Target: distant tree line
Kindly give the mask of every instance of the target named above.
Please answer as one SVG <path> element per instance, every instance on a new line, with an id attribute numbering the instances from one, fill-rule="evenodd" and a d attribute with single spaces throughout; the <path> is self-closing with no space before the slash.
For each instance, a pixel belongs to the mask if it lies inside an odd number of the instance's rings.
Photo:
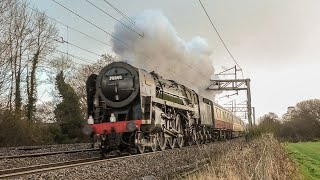
<path id="1" fill-rule="evenodd" d="M 251 135 L 256 134 L 254 135 L 260 134 L 265 132 L 269 132 L 273 133 L 282 140 L 287 141 L 295 142 L 302 141 L 313 141 L 320 140 L 320 99 L 311 99 L 313 100 L 308 100 L 297 103 L 292 112 L 291 112 L 284 117 L 280 118 L 274 113 L 269 113 L 265 115 L 259 119 L 259 125 L 250 132 Z"/>

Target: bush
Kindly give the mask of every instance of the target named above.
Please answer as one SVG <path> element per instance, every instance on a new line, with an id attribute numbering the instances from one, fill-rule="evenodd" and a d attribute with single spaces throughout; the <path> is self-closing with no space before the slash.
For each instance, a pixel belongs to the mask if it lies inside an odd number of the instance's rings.
<path id="1" fill-rule="evenodd" d="M 53 143 L 54 142 L 49 139 L 51 139 L 51 135 L 48 136 L 46 127 L 40 124 L 34 123 L 32 123 L 28 121 L 24 118 L 22 117 L 18 117 L 11 112 L 9 111 L 5 111 L 0 113 L 0 146 L 14 146 L 29 145 L 33 145 Z"/>
<path id="2" fill-rule="evenodd" d="M 83 142 L 89 142 L 89 140 L 84 138 L 78 138 L 70 139 L 68 135 L 63 133 L 61 128 L 59 124 L 55 123 L 35 123 L 28 121 L 23 117 L 19 117 L 15 116 L 12 112 L 8 111 L 3 111 L 5 112 L 0 112 L 0 147 L 21 146 L 39 145 L 54 144 L 59 143 L 57 144 L 62 144 L 78 142 L 82 141 Z M 77 135 L 81 129 L 77 127 L 78 128 L 71 128 Z"/>
<path id="3" fill-rule="evenodd" d="M 245 135 L 245 139 L 248 141 L 261 136 L 262 134 L 262 133 L 261 129 L 257 128 L 252 128 L 248 130 L 248 131 Z"/>

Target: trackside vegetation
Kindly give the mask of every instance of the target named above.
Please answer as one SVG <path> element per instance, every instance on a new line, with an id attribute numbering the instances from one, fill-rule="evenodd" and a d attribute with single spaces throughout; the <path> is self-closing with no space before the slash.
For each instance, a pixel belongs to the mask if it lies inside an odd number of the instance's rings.
<path id="1" fill-rule="evenodd" d="M 210 163 L 206 166 L 201 167 L 193 173 L 188 175 L 186 178 L 190 180 L 219 180 L 223 179 L 234 180 L 240 180 L 244 179 L 253 180 L 290 180 L 299 180 L 303 178 L 299 172 L 297 166 L 289 159 L 286 151 L 278 140 L 271 134 L 264 134 L 249 141 L 243 141 L 240 143 L 233 142 L 229 150 L 221 154 L 211 154 L 207 155 L 210 159 Z M 176 178 L 181 180 L 181 177 Z"/>

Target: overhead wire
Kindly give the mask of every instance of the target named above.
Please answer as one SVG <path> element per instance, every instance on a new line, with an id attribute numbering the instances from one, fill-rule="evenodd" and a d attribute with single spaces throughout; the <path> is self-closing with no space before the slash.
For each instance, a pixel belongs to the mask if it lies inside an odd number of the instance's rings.
<path id="1" fill-rule="evenodd" d="M 123 13 L 117 8 L 109 2 L 106 0 L 103 1 L 106 2 L 108 4 L 120 14 L 124 17 L 130 22 L 134 25 L 135 25 L 134 21 L 132 20 L 127 16 Z M 201 71 L 196 68 L 195 68 L 191 65 L 184 62 L 181 63 L 183 63 L 189 67 L 190 68 L 196 71 L 202 75 L 202 76 L 206 78 L 207 76 L 202 73 Z M 180 62 L 181 62 L 180 58 L 179 61 Z M 101 8 L 96 7 L 99 9 Z M 87 0 L 86 0 L 87 2 L 89 1 Z M 138 28 L 137 25 L 136 27 Z M 139 29 L 141 30 L 140 27 Z"/>
<path id="2" fill-rule="evenodd" d="M 63 39 L 63 37 L 61 37 L 61 41 L 60 41 L 56 39 L 53 39 L 56 41 L 60 43 L 65 43 L 72 46 L 87 52 L 97 56 L 100 57 L 103 55 L 100 55 L 91 51 L 86 49 L 74 44 Z"/>
<path id="3" fill-rule="evenodd" d="M 124 17 L 130 22 L 134 24 L 132 25 L 135 25 L 133 20 L 132 20 L 127 16 L 123 13 L 117 8 L 109 2 L 105 0 L 103 1 L 106 2 L 108 4 L 119 13 Z M 191 65 L 184 62 L 181 63 L 183 63 L 190 68 L 196 71 L 201 75 L 206 78 L 208 77 L 202 73 L 199 69 L 195 68 Z M 110 16 L 109 14 L 104 11 L 100 8 L 93 4 L 88 0 L 85 0 L 89 3 L 94 6 L 101 11 L 106 13 L 106 14 Z M 119 22 L 124 25 L 122 22 L 118 21 Z M 180 58 L 179 61 L 181 62 Z M 112 15 L 111 17 L 113 18 Z M 136 27 L 138 28 L 137 25 Z"/>
<path id="4" fill-rule="evenodd" d="M 62 22 L 57 20 L 57 19 L 51 17 L 43 13 L 38 10 L 35 9 L 28 6 L 26 7 L 29 8 L 31 10 L 40 14 L 42 14 L 48 18 L 68 28 L 72 29 L 72 30 L 81 34 L 100 43 L 111 47 L 111 45 L 96 38 L 81 31 L 77 30 L 77 29 L 70 26 Z"/>
<path id="5" fill-rule="evenodd" d="M 67 41 L 64 41 L 64 43 L 66 43 L 72 46 L 87 52 L 97 56 L 100 57 L 102 57 L 102 55 L 100 55 L 91 51 L 86 49 L 74 44 Z"/>
<path id="6" fill-rule="evenodd" d="M 142 31 L 144 37 L 144 33 L 143 30 L 142 30 L 137 26 L 136 25 L 134 21 L 125 14 L 122 12 L 108 1 L 106 0 L 103 1 L 106 3 L 110 6 L 120 14 L 126 19 L 128 20 L 126 21 L 128 21 L 138 29 L 141 31 Z"/>
<path id="7" fill-rule="evenodd" d="M 200 3 L 210 22 L 218 36 L 225 48 L 232 59 L 239 68 L 241 70 L 242 76 L 243 78 L 243 72 L 241 67 L 232 54 L 229 49 L 226 45 L 220 34 L 214 24 L 206 10 L 202 2 L 200 1 L 202 0 L 199 0 L 199 4 Z"/>
<path id="8" fill-rule="evenodd" d="M 50 19 L 54 20 L 54 21 L 67 27 L 79 33 L 105 45 L 110 46 L 112 46 L 100 40 L 89 35 L 74 28 L 51 17 L 44 14 L 44 15 Z M 104 2 L 111 6 L 114 9 L 125 18 L 130 22 L 137 28 L 141 30 L 140 28 L 136 26 L 134 21 L 132 20 L 117 8 L 109 2 L 105 0 L 104 1 Z M 62 7 L 66 9 L 70 12 L 94 26 L 103 31 L 105 30 L 100 29 L 100 28 L 79 15 L 54 0 L 53 1 Z M 80 47 L 67 41 L 63 41 L 66 43 L 83 50 L 95 55 L 100 56 L 102 56 L 93 52 Z M 197 71 L 203 76 L 204 76 L 200 70 L 194 68 L 190 65 L 185 63 L 188 66 L 193 69 Z M 35 9 L 28 6 L 26 7 L 36 12 L 41 13 L 40 11 Z M 86 1 L 88 2 L 96 7 L 97 6 L 93 4 L 87 0 Z M 105 32 L 109 35 L 112 35 L 108 32 Z M 119 41 L 125 44 L 127 44 L 121 41 L 121 40 Z M 80 59 L 82 58 L 78 57 L 76 58 L 82 60 Z M 240 70 L 242 68 L 237 64 L 239 66 Z M 65 54 L 69 54 L 64 52 L 63 52 Z M 73 55 L 71 55 L 74 57 L 77 57 Z M 218 33 L 219 37 L 221 36 Z M 118 39 L 115 37 L 114 37 L 114 38 Z M 200 2 L 202 5 L 201 1 Z M 119 22 L 118 19 L 117 21 Z M 138 34 L 140 35 L 139 32 Z M 232 54 L 231 56 L 233 57 Z M 178 73 L 173 73 L 176 74 Z M 185 62 L 181 62 L 183 63 Z"/>
<path id="9" fill-rule="evenodd" d="M 60 3 L 55 0 L 51 0 L 63 8 L 80 18 L 85 21 L 99 29 L 111 36 L 120 42 L 126 45 L 127 46 L 129 45 L 127 44 L 110 33 L 106 31 L 100 27 L 86 19 L 73 11 Z M 182 75 L 177 74 L 177 73 L 170 69 L 168 70 L 180 77 L 186 80 L 191 83 L 195 83 L 191 81 L 190 81 L 182 76 Z M 185 63 L 185 62 L 181 62 L 183 63 L 190 67 L 191 68 L 195 70 L 197 70 L 190 65 Z M 144 56 L 148 58 L 146 59 L 151 61 L 149 57 L 145 55 Z M 196 71 L 200 72 L 199 70 Z M 108 1 L 107 3 L 109 4 Z M 202 73 L 201 74 L 204 76 Z"/>
<path id="10" fill-rule="evenodd" d="M 75 15 L 81 19 L 85 21 L 93 26 L 107 34 L 113 38 L 127 46 L 129 45 L 127 44 L 120 39 L 113 35 L 109 32 L 100 27 L 87 19 L 78 14 L 67 7 L 63 5 L 55 0 L 51 0 L 63 8 Z"/>
<path id="11" fill-rule="evenodd" d="M 65 26 L 68 28 L 72 29 L 73 30 L 90 38 L 108 46 L 110 46 L 110 45 L 103 42 L 87 34 L 80 31 L 65 24 L 49 16 L 45 15 L 45 14 L 40 12 L 40 11 L 35 9 L 28 6 L 26 7 L 33 11 L 37 13 L 42 14 L 48 18 Z M 66 41 L 61 37 L 61 41 L 60 41 L 56 39 L 52 39 L 54 40 L 61 43 L 65 43 L 72 46 L 82 50 L 90 53 L 97 56 L 101 57 L 102 56 L 98 54 L 86 49 L 74 44 L 70 42 Z M 63 53 L 69 55 L 69 53 L 67 52 L 65 52 Z M 74 54 L 73 57 L 75 57 Z M 81 59 L 79 56 L 78 59 L 80 58 Z M 68 51 L 68 47 L 67 50 Z M 82 59 L 84 59 L 83 57 Z"/>
<path id="12" fill-rule="evenodd" d="M 85 1 L 87 2 L 93 6 L 97 9 L 104 13 L 105 14 L 118 22 L 124 26 L 140 36 L 143 37 L 143 35 L 142 35 L 130 27 L 114 17 L 114 16 L 111 15 L 107 12 L 94 4 L 88 0 Z"/>
<path id="13" fill-rule="evenodd" d="M 131 23 L 134 25 L 135 25 L 135 22 L 130 18 L 126 15 L 113 5 L 109 2 L 106 0 L 103 1 L 108 4 L 110 6 L 120 14 Z"/>
<path id="14" fill-rule="evenodd" d="M 86 62 L 90 64 L 92 64 L 91 60 L 81 57 L 75 55 L 65 52 L 61 51 L 57 49 L 49 48 L 53 51 L 55 51 L 62 54 L 68 55 L 81 61 Z"/>

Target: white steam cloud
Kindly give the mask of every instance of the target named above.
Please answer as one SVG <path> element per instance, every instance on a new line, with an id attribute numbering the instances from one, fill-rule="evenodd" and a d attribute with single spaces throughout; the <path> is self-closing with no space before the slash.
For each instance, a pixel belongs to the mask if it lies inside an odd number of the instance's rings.
<path id="1" fill-rule="evenodd" d="M 160 11 L 146 10 L 141 14 L 132 18 L 137 26 L 143 31 L 144 36 L 142 37 L 127 28 L 119 23 L 115 27 L 114 35 L 127 44 L 126 45 L 116 39 L 112 39 L 113 47 L 113 51 L 119 56 L 120 60 L 125 61 L 134 66 L 150 71 L 154 71 L 164 78 L 174 80 L 200 93 L 201 95 L 214 100 L 214 92 L 204 90 L 207 88 L 214 73 L 213 62 L 211 56 L 212 52 L 209 48 L 206 40 L 200 37 L 194 37 L 188 43 L 179 37 L 175 29 L 165 16 Z M 143 33 L 131 24 L 127 23 L 123 20 L 122 22 L 135 29 L 141 34 Z"/>

